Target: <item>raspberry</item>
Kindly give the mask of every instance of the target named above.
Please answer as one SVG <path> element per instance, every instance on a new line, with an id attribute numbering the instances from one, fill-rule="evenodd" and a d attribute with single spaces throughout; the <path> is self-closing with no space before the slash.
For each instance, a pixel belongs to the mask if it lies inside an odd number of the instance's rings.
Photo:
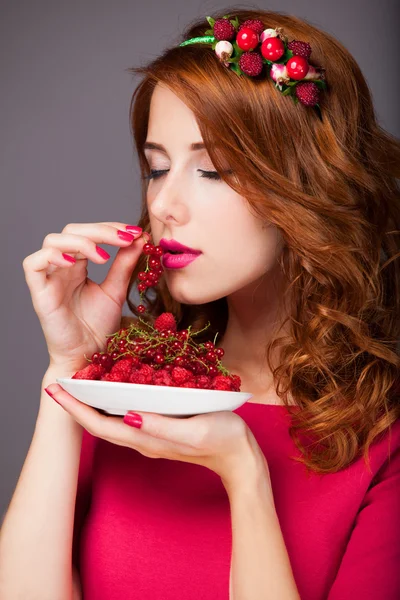
<path id="1" fill-rule="evenodd" d="M 178 367 L 174 367 L 171 373 L 172 378 L 174 382 L 174 385 L 178 385 L 179 386 L 193 378 L 193 374 L 187 369 L 186 368 L 177 366 Z"/>
<path id="2" fill-rule="evenodd" d="M 120 378 L 118 379 L 112 379 L 110 380 L 125 382 L 129 382 L 130 375 L 134 364 L 134 359 L 131 355 L 127 357 L 124 357 L 117 361 L 113 366 L 110 372 L 113 376 Z"/>
<path id="3" fill-rule="evenodd" d="M 188 380 L 190 381 L 185 382 L 179 386 L 177 387 L 186 388 L 197 388 L 195 379 Z"/>
<path id="4" fill-rule="evenodd" d="M 307 106 L 313 106 L 318 103 L 319 99 L 319 89 L 317 85 L 313 82 L 301 82 L 295 86 L 295 94 L 301 103 Z"/>
<path id="5" fill-rule="evenodd" d="M 121 378 L 119 374 L 120 373 L 115 373 L 107 372 L 101 379 L 101 381 L 120 382 L 126 382 L 126 380 L 122 379 Z"/>
<path id="6" fill-rule="evenodd" d="M 217 375 L 212 381 L 211 385 L 211 389 L 219 390 L 232 391 L 232 383 L 230 377 L 222 375 Z"/>
<path id="7" fill-rule="evenodd" d="M 101 365 L 92 363 L 82 369 L 76 372 L 72 377 L 72 379 L 89 380 L 99 380 L 107 372 L 105 368 Z"/>
<path id="8" fill-rule="evenodd" d="M 175 318 L 172 313 L 165 312 L 155 319 L 154 326 L 158 331 L 166 331 L 169 329 L 175 332 L 177 331 L 177 324 Z"/>
<path id="9" fill-rule="evenodd" d="M 134 369 L 131 371 L 129 382 L 131 383 L 148 384 L 152 384 L 154 369 L 150 365 L 144 364 L 138 370 Z"/>
<path id="10" fill-rule="evenodd" d="M 214 37 L 220 41 L 225 40 L 227 41 L 232 40 L 235 34 L 235 29 L 228 19 L 223 18 L 215 21 L 213 29 Z"/>
<path id="11" fill-rule="evenodd" d="M 239 60 L 239 66 L 243 73 L 249 76 L 256 76 L 260 74 L 263 67 L 263 63 L 261 55 L 258 52 L 251 51 L 247 52 L 243 52 Z"/>
<path id="12" fill-rule="evenodd" d="M 232 375 L 230 376 L 232 389 L 234 391 L 240 391 L 241 383 L 241 378 L 237 375 Z"/>
<path id="13" fill-rule="evenodd" d="M 261 20 L 255 19 L 256 20 L 250 19 L 248 19 L 241 24 L 238 30 L 239 32 L 243 27 L 247 27 L 251 29 L 256 33 L 259 35 L 261 35 L 265 28 L 265 27 Z"/>
<path id="14" fill-rule="evenodd" d="M 211 382 L 210 378 L 206 375 L 199 375 L 196 379 L 196 387 L 200 389 L 209 389 L 210 387 Z"/>
<path id="15" fill-rule="evenodd" d="M 160 370 L 154 372 L 153 377 L 153 385 L 170 386 L 174 386 L 174 383 L 171 377 L 169 372 L 164 369 L 158 369 Z"/>
<path id="16" fill-rule="evenodd" d="M 311 48 L 310 44 L 306 42 L 295 40 L 294 40 L 288 43 L 288 49 L 292 51 L 294 56 L 301 56 L 307 59 L 307 61 L 310 57 L 312 49 Z"/>

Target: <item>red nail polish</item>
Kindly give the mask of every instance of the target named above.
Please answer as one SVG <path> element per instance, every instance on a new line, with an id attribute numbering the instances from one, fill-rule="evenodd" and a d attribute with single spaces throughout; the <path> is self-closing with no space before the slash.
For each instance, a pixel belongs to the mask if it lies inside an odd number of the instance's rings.
<path id="1" fill-rule="evenodd" d="M 96 245 L 96 250 L 99 255 L 103 258 L 105 259 L 109 259 L 110 257 L 110 256 L 105 250 L 100 247 Z"/>
<path id="2" fill-rule="evenodd" d="M 142 424 L 142 417 L 139 415 L 135 413 L 128 413 L 124 416 L 123 420 L 127 425 L 132 426 L 137 428 L 141 428 Z"/>
<path id="3" fill-rule="evenodd" d="M 142 228 L 134 225 L 126 225 L 126 230 L 131 232 L 135 234 L 138 234 L 142 232 L 143 231 Z"/>
<path id="4" fill-rule="evenodd" d="M 129 242 L 133 241 L 134 237 L 131 233 L 126 232 L 119 230 L 118 229 L 117 233 L 120 239 L 124 240 L 125 241 L 129 241 Z"/>

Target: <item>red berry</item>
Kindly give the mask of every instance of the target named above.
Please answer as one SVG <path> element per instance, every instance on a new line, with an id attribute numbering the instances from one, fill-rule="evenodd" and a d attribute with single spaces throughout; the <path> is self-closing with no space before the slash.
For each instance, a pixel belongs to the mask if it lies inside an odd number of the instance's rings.
<path id="1" fill-rule="evenodd" d="M 225 352 L 222 348 L 216 348 L 215 352 L 218 357 L 218 358 L 222 358 L 224 356 Z"/>
<path id="2" fill-rule="evenodd" d="M 119 353 L 115 351 L 111 354 L 112 359 L 115 360 L 119 357 Z"/>
<path id="3" fill-rule="evenodd" d="M 206 361 L 213 363 L 214 363 L 217 361 L 217 357 L 215 353 L 212 351 L 210 351 L 206 353 L 205 357 L 204 357 Z"/>
<path id="4" fill-rule="evenodd" d="M 309 65 L 307 61 L 304 57 L 300 56 L 294 56 L 289 59 L 286 65 L 287 72 L 290 78 L 297 80 L 301 80 L 306 76 L 309 69 Z"/>
<path id="5" fill-rule="evenodd" d="M 103 365 L 99 364 L 95 364 L 91 363 L 82 369 L 76 372 L 72 377 L 72 379 L 95 380 L 99 380 L 107 372 Z"/>
<path id="6" fill-rule="evenodd" d="M 142 313 L 146 312 L 146 307 L 143 305 L 138 305 L 137 308 L 138 313 L 144 314 Z"/>
<path id="7" fill-rule="evenodd" d="M 188 381 L 193 378 L 193 374 L 187 369 L 182 367 L 177 366 L 179 367 L 174 367 L 171 373 L 172 378 L 175 383 L 179 385 Z"/>
<path id="8" fill-rule="evenodd" d="M 100 354 L 99 352 L 95 352 L 92 356 L 91 359 L 93 363 L 97 364 L 99 362 Z"/>
<path id="9" fill-rule="evenodd" d="M 138 290 L 140 293 L 144 292 L 147 288 L 146 284 L 142 283 L 138 284 Z"/>
<path id="10" fill-rule="evenodd" d="M 261 53 L 263 57 L 271 61 L 276 61 L 280 59 L 283 55 L 285 51 L 284 44 L 280 38 L 276 37 L 269 37 L 271 38 L 266 38 L 263 42 L 261 46 Z"/>
<path id="11" fill-rule="evenodd" d="M 244 52 L 241 56 L 239 60 L 239 66 L 241 70 L 245 75 L 252 76 L 258 76 L 261 72 L 263 67 L 262 56 L 257 52 Z"/>
<path id="12" fill-rule="evenodd" d="M 211 381 L 209 377 L 207 375 L 201 374 L 203 375 L 199 375 L 196 379 L 196 387 L 202 389 L 209 389 Z"/>
<path id="13" fill-rule="evenodd" d="M 307 106 L 313 106 L 317 104 L 319 100 L 319 95 L 320 91 L 317 85 L 313 82 L 299 82 L 295 87 L 295 94 L 301 103 Z"/>
<path id="14" fill-rule="evenodd" d="M 164 364 L 165 360 L 165 357 L 160 353 L 156 353 L 154 357 L 154 362 L 157 364 Z"/>
<path id="15" fill-rule="evenodd" d="M 208 341 L 204 343 L 204 347 L 208 350 L 210 350 L 214 349 L 214 345 L 213 342 L 209 341 Z"/>
<path id="16" fill-rule="evenodd" d="M 145 243 L 142 249 L 142 252 L 147 255 L 151 255 L 155 247 L 152 243 L 146 242 L 148 243 Z"/>
<path id="17" fill-rule="evenodd" d="M 160 332 L 164 332 L 168 335 L 174 334 L 177 329 L 177 324 L 175 318 L 173 314 L 169 312 L 164 312 L 156 318 L 154 324 L 154 328 Z M 161 336 L 164 337 L 166 336 Z"/>
<path id="18" fill-rule="evenodd" d="M 238 32 L 239 31 L 244 27 L 252 29 L 256 34 L 261 35 L 265 28 L 265 27 L 261 20 L 255 19 L 249 19 L 245 21 L 239 26 Z"/>
<path id="19" fill-rule="evenodd" d="M 155 282 L 158 278 L 158 277 L 155 271 L 149 271 L 147 274 L 147 279 Z"/>
<path id="20" fill-rule="evenodd" d="M 208 370 L 207 374 L 211 377 L 217 376 L 219 373 L 219 372 L 218 368 L 214 365 L 210 365 L 208 368 Z"/>
<path id="21" fill-rule="evenodd" d="M 301 56 L 309 60 L 311 53 L 311 47 L 309 43 L 302 41 L 296 40 L 294 40 L 288 43 L 288 49 L 292 51 L 294 55 L 299 56 Z"/>
<path id="22" fill-rule="evenodd" d="M 138 273 L 138 279 L 142 281 L 144 281 L 147 277 L 148 275 L 149 274 L 143 271 L 142 271 Z"/>
<path id="23" fill-rule="evenodd" d="M 218 375 L 212 380 L 210 388 L 212 389 L 224 391 L 232 391 L 232 383 L 229 377 L 227 376 L 222 375 Z"/>
<path id="24" fill-rule="evenodd" d="M 173 364 L 173 365 L 177 367 L 182 366 L 185 362 L 185 360 L 183 356 L 178 356 L 174 359 Z"/>
<path id="25" fill-rule="evenodd" d="M 244 51 L 249 51 L 254 50 L 257 46 L 259 42 L 259 37 L 256 32 L 248 27 L 243 27 L 238 33 L 236 37 L 236 42 L 240 49 Z"/>
<path id="26" fill-rule="evenodd" d="M 158 256 L 158 257 L 162 256 L 164 252 L 162 248 L 159 246 L 155 246 L 155 248 L 153 254 L 154 256 Z"/>
<path id="27" fill-rule="evenodd" d="M 226 40 L 228 41 L 234 38 L 235 33 L 235 29 L 228 19 L 222 18 L 215 21 L 213 29 L 214 36 L 217 40 L 221 41 L 222 40 Z"/>
<path id="28" fill-rule="evenodd" d="M 177 333 L 177 339 L 185 340 L 188 339 L 189 333 L 187 329 L 185 329 L 178 332 Z"/>
<path id="29" fill-rule="evenodd" d="M 107 371 L 113 366 L 114 362 L 111 356 L 108 353 L 100 355 L 99 364 L 103 366 Z"/>
<path id="30" fill-rule="evenodd" d="M 160 261 L 160 258 L 156 257 L 152 257 L 149 261 L 149 266 L 152 268 L 156 268 L 161 265 Z"/>

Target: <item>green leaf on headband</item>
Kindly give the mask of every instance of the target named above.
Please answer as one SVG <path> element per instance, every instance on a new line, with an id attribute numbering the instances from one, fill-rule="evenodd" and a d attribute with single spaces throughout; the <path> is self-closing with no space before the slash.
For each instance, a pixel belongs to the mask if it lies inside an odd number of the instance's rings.
<path id="1" fill-rule="evenodd" d="M 314 82 L 318 87 L 319 88 L 325 90 L 327 86 L 326 87 L 326 82 L 321 80 L 314 80 Z"/>
<path id="2" fill-rule="evenodd" d="M 293 94 L 292 93 L 292 89 L 291 87 L 287 87 L 282 93 L 282 95 L 286 95 L 285 96 Z"/>
<path id="3" fill-rule="evenodd" d="M 211 47 L 212 47 L 213 50 L 215 50 L 215 48 L 218 42 L 218 40 L 217 40 L 213 42 Z"/>
<path id="4" fill-rule="evenodd" d="M 230 22 L 235 28 L 236 30 L 239 26 L 239 22 L 237 17 L 235 17 L 235 19 L 230 20 Z"/>
<path id="5" fill-rule="evenodd" d="M 206 30 L 204 34 L 206 36 L 213 36 L 214 32 L 213 29 L 208 29 L 210 30 Z"/>
<path id="6" fill-rule="evenodd" d="M 210 26 L 211 27 L 213 28 L 215 23 L 215 19 L 211 18 L 213 17 L 207 16 L 206 18 Z"/>
<path id="7" fill-rule="evenodd" d="M 228 14 L 229 15 L 224 15 L 223 18 L 225 19 L 229 19 L 230 15 Z"/>
<path id="8" fill-rule="evenodd" d="M 240 76 L 242 75 L 242 71 L 238 65 L 239 64 L 233 63 L 231 67 L 231 70 L 235 72 L 238 76 Z"/>
<path id="9" fill-rule="evenodd" d="M 285 84 L 288 86 L 296 86 L 298 82 L 299 81 L 294 81 L 292 82 L 290 81 Z"/>
<path id="10" fill-rule="evenodd" d="M 238 56 L 240 57 L 243 52 L 243 51 L 238 45 L 235 40 L 235 42 L 231 42 L 233 47 L 233 51 L 232 56 Z"/>

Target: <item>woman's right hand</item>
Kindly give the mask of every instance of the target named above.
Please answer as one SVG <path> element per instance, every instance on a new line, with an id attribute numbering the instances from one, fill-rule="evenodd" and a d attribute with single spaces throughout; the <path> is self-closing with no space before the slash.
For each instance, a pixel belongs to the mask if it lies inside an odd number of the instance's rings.
<path id="1" fill-rule="evenodd" d="M 50 359 L 50 365 L 75 371 L 86 365 L 85 353 L 90 359 L 93 352 L 105 350 L 107 336 L 119 330 L 122 316 L 122 310 L 132 272 L 142 252 L 143 245 L 151 237 L 146 233 L 142 235 L 140 228 L 130 241 L 122 239 L 118 234 L 118 229 L 126 234 L 125 224 L 116 222 L 76 223 L 68 224 L 61 233 L 51 233 L 46 236 L 41 249 L 25 258 L 22 264 L 35 311 L 38 316 L 46 341 Z M 87 277 L 87 265 L 89 259 L 98 264 L 104 264 L 109 257 L 102 248 L 98 248 L 97 243 L 104 243 L 120 247 L 103 283 L 97 284 Z M 76 258 L 75 264 L 63 258 L 63 252 Z"/>

